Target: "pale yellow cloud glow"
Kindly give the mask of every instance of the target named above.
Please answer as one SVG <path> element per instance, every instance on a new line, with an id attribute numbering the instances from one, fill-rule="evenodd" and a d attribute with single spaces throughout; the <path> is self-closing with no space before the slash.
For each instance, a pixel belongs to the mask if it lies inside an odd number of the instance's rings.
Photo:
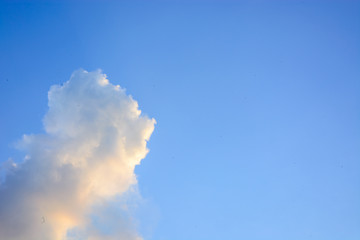
<path id="1" fill-rule="evenodd" d="M 23 240 L 104 239 L 116 239 L 137 240 L 141 238 L 129 223 L 124 224 L 125 221 L 107 217 L 104 211 L 97 209 L 106 209 L 107 203 L 126 192 L 137 183 L 134 169 L 146 155 L 148 151 L 146 145 L 154 129 L 155 120 L 142 115 L 137 103 L 118 86 L 112 85 L 101 71 L 89 72 L 79 70 L 74 72 L 70 80 L 63 85 L 52 86 L 48 94 L 49 102 L 49 109 L 44 119 L 45 134 L 35 135 L 25 135 L 19 145 L 27 154 L 24 162 L 10 171 L 5 182 L 0 189 L 1 198 L 0 211 L 0 234 L 4 239 Z M 100 228 L 91 221 L 93 216 L 99 216 L 103 219 L 111 219 L 113 225 L 117 226 L 111 233 L 103 234 Z"/>

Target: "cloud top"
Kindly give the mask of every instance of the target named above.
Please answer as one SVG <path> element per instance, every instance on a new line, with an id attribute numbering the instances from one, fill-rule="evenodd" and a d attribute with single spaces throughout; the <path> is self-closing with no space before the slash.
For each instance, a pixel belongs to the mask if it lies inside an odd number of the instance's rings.
<path id="1" fill-rule="evenodd" d="M 20 240 L 38 240 L 87 239 L 92 240 L 141 239 L 129 222 L 131 217 L 122 214 L 116 217 L 111 208 L 116 208 L 115 199 L 127 192 L 136 184 L 135 168 L 148 152 L 146 145 L 154 129 L 155 120 L 142 115 L 137 103 L 119 86 L 112 85 L 101 71 L 88 72 L 83 70 L 78 70 L 73 73 L 70 80 L 61 85 L 52 86 L 48 94 L 48 103 L 49 109 L 44 118 L 45 133 L 36 135 L 24 135 L 18 146 L 27 153 L 23 163 L 17 165 L 11 164 L 4 183 L 0 187 L 0 236 L 5 239 Z M 126 203 L 120 208 L 126 212 Z"/>

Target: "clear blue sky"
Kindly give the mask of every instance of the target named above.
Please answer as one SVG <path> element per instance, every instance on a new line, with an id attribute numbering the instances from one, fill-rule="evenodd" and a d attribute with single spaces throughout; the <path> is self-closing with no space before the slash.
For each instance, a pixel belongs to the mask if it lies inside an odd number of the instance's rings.
<path id="1" fill-rule="evenodd" d="M 101 68 L 111 81 L 122 86 L 137 100 L 143 112 L 158 121 L 149 143 L 150 153 L 136 170 L 140 191 L 148 203 L 139 215 L 140 229 L 145 239 L 168 240 L 205 240 L 232 239 L 257 240 L 360 240 L 360 1 L 195 1 L 106 1 L 105 5 L 95 1 L 39 2 L 0 1 L 0 161 L 22 156 L 10 146 L 25 133 L 38 133 L 42 131 L 42 118 L 47 109 L 47 92 L 50 86 L 67 81 L 73 71 L 81 67 L 89 71 Z"/>

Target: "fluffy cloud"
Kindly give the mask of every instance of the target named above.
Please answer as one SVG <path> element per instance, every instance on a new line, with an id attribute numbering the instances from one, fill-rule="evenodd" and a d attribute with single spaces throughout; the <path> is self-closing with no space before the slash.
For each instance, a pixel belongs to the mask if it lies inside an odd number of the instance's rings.
<path id="1" fill-rule="evenodd" d="M 27 153 L 24 161 L 20 164 L 7 163 L 8 170 L 5 182 L 0 187 L 0 238 L 15 240 L 54 240 L 71 239 L 108 240 L 123 239 L 128 240 L 141 239 L 132 226 L 131 219 L 126 210 L 127 206 L 126 200 L 120 203 L 118 198 L 127 194 L 137 183 L 134 169 L 148 153 L 146 145 L 154 129 L 155 120 L 142 115 L 137 103 L 119 86 L 112 85 L 100 71 L 90 72 L 79 70 L 73 73 L 69 81 L 61 85 L 52 86 L 48 94 L 48 111 L 44 118 L 45 133 L 36 135 L 24 135 L 18 146 Z"/>

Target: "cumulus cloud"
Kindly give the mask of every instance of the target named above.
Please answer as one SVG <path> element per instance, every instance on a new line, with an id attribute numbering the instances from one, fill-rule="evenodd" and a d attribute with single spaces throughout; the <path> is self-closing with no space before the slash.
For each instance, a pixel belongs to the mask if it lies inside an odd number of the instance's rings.
<path id="1" fill-rule="evenodd" d="M 137 103 L 119 86 L 112 85 L 101 71 L 90 72 L 79 70 L 73 73 L 69 81 L 61 85 L 52 86 L 48 93 L 48 111 L 43 120 L 46 133 L 35 135 L 24 135 L 18 146 L 27 153 L 23 162 L 16 164 L 9 160 L 5 165 L 8 169 L 6 179 L 0 186 L 0 239 L 23 240 L 70 240 L 74 239 L 103 240 L 130 240 L 141 239 L 132 223 L 132 218 L 127 210 L 129 205 L 129 192 L 136 191 L 136 177 L 133 170 L 148 153 L 147 142 L 154 129 L 155 120 L 142 115 Z"/>

